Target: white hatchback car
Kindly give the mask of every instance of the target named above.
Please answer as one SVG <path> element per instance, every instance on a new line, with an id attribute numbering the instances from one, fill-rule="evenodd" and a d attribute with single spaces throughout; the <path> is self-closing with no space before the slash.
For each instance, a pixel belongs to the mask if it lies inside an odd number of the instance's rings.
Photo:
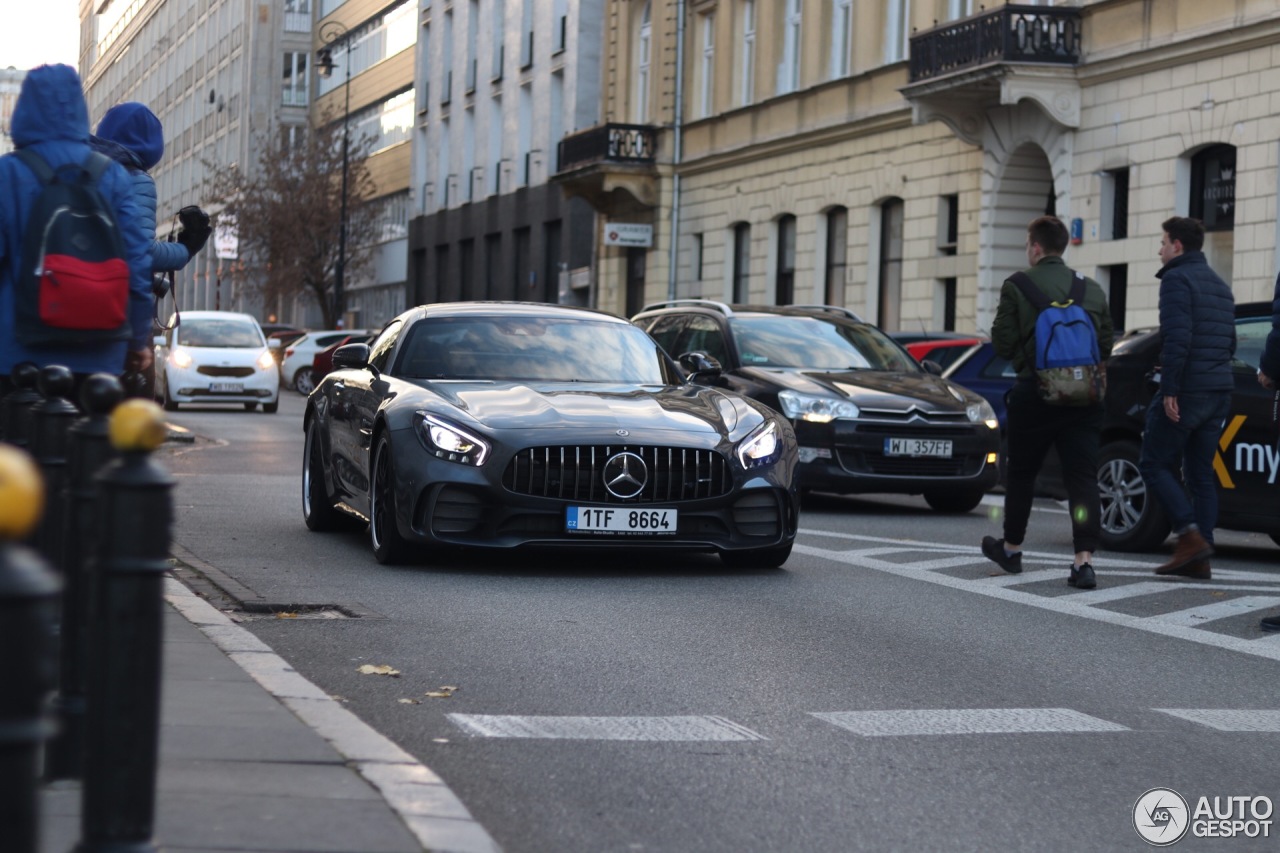
<path id="1" fill-rule="evenodd" d="M 251 412 L 261 404 L 265 413 L 277 413 L 279 405 L 280 381 L 277 366 L 257 320 L 249 314 L 219 311 L 181 311 L 179 324 L 156 339 L 156 394 L 166 410 L 175 411 L 180 403 L 241 403 Z"/>
<path id="2" fill-rule="evenodd" d="M 349 336 L 362 336 L 368 334 L 368 330 L 357 329 L 353 330 L 333 330 L 309 332 L 289 344 L 286 348 L 281 364 L 281 376 L 286 385 L 305 395 L 309 395 L 315 385 L 312 370 L 314 356 L 331 345 Z"/>

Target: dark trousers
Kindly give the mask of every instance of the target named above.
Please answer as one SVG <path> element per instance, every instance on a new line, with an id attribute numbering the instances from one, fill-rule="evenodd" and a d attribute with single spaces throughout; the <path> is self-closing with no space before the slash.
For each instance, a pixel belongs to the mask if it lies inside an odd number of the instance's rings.
<path id="1" fill-rule="evenodd" d="M 1139 466 L 1144 479 L 1168 516 L 1175 532 L 1184 531 L 1193 521 L 1205 539 L 1212 545 L 1218 513 L 1218 487 L 1213 462 L 1223 428 L 1230 411 L 1231 391 L 1182 393 L 1178 395 L 1180 421 L 1174 424 L 1165 414 L 1163 394 L 1157 393 L 1149 405 Z"/>
<path id="2" fill-rule="evenodd" d="M 1057 447 L 1069 500 L 1074 552 L 1097 550 L 1100 528 L 1100 499 L 1097 481 L 1099 441 L 1103 413 L 1101 406 L 1075 407 L 1051 405 L 1041 400 L 1033 383 L 1019 381 L 1010 392 L 1007 401 L 1007 473 L 1004 526 L 1004 538 L 1007 543 L 1020 544 L 1024 541 L 1034 495 L 1035 481 L 1049 448 Z"/>

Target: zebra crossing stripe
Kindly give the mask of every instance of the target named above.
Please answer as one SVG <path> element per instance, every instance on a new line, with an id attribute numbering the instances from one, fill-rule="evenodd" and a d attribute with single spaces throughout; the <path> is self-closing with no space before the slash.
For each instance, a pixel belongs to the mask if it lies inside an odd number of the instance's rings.
<path id="1" fill-rule="evenodd" d="M 971 734 L 1102 732 L 1129 731 L 1127 727 L 1069 709 L 1057 708 L 998 708 L 994 709 L 960 709 L 864 711 L 824 713 L 812 713 L 813 716 L 865 737 Z"/>
<path id="2" fill-rule="evenodd" d="M 1191 709 L 1152 709 L 1159 712 L 1226 732 L 1280 732 L 1280 710 Z"/>
<path id="3" fill-rule="evenodd" d="M 449 713 L 446 717 L 464 731 L 474 736 L 496 738 L 603 740 L 628 741 L 743 741 L 766 740 L 764 736 L 722 717 L 712 716 L 612 717 L 562 716 L 516 716 Z"/>
<path id="4" fill-rule="evenodd" d="M 1181 610 L 1148 618 L 1176 625 L 1187 626 L 1195 626 L 1207 622 L 1280 606 L 1280 596 L 1243 596 L 1237 598 L 1198 607 Z"/>

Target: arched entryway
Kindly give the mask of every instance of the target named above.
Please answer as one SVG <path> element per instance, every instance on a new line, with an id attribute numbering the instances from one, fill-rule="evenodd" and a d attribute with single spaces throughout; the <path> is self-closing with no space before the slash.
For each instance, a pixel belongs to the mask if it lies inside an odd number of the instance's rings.
<path id="1" fill-rule="evenodd" d="M 1027 142 L 1018 147 L 1010 157 L 998 181 L 995 195 L 991 237 L 992 280 L 1002 282 L 1007 275 L 1026 267 L 1025 241 L 1027 224 L 1041 215 L 1057 215 L 1056 202 L 1050 165 L 1047 156 L 1037 144 Z"/>

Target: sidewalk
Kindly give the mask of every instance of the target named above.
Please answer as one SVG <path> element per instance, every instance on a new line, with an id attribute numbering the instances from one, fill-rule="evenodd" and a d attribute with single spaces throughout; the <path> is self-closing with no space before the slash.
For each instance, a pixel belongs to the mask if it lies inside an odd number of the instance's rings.
<path id="1" fill-rule="evenodd" d="M 418 853 L 423 850 L 490 853 L 499 849 L 440 778 L 299 675 L 258 639 L 172 578 L 166 584 L 161 728 L 154 843 L 163 850 L 376 853 Z M 41 853 L 67 853 L 80 839 L 80 785 L 74 782 L 46 786 L 41 793 Z"/>

